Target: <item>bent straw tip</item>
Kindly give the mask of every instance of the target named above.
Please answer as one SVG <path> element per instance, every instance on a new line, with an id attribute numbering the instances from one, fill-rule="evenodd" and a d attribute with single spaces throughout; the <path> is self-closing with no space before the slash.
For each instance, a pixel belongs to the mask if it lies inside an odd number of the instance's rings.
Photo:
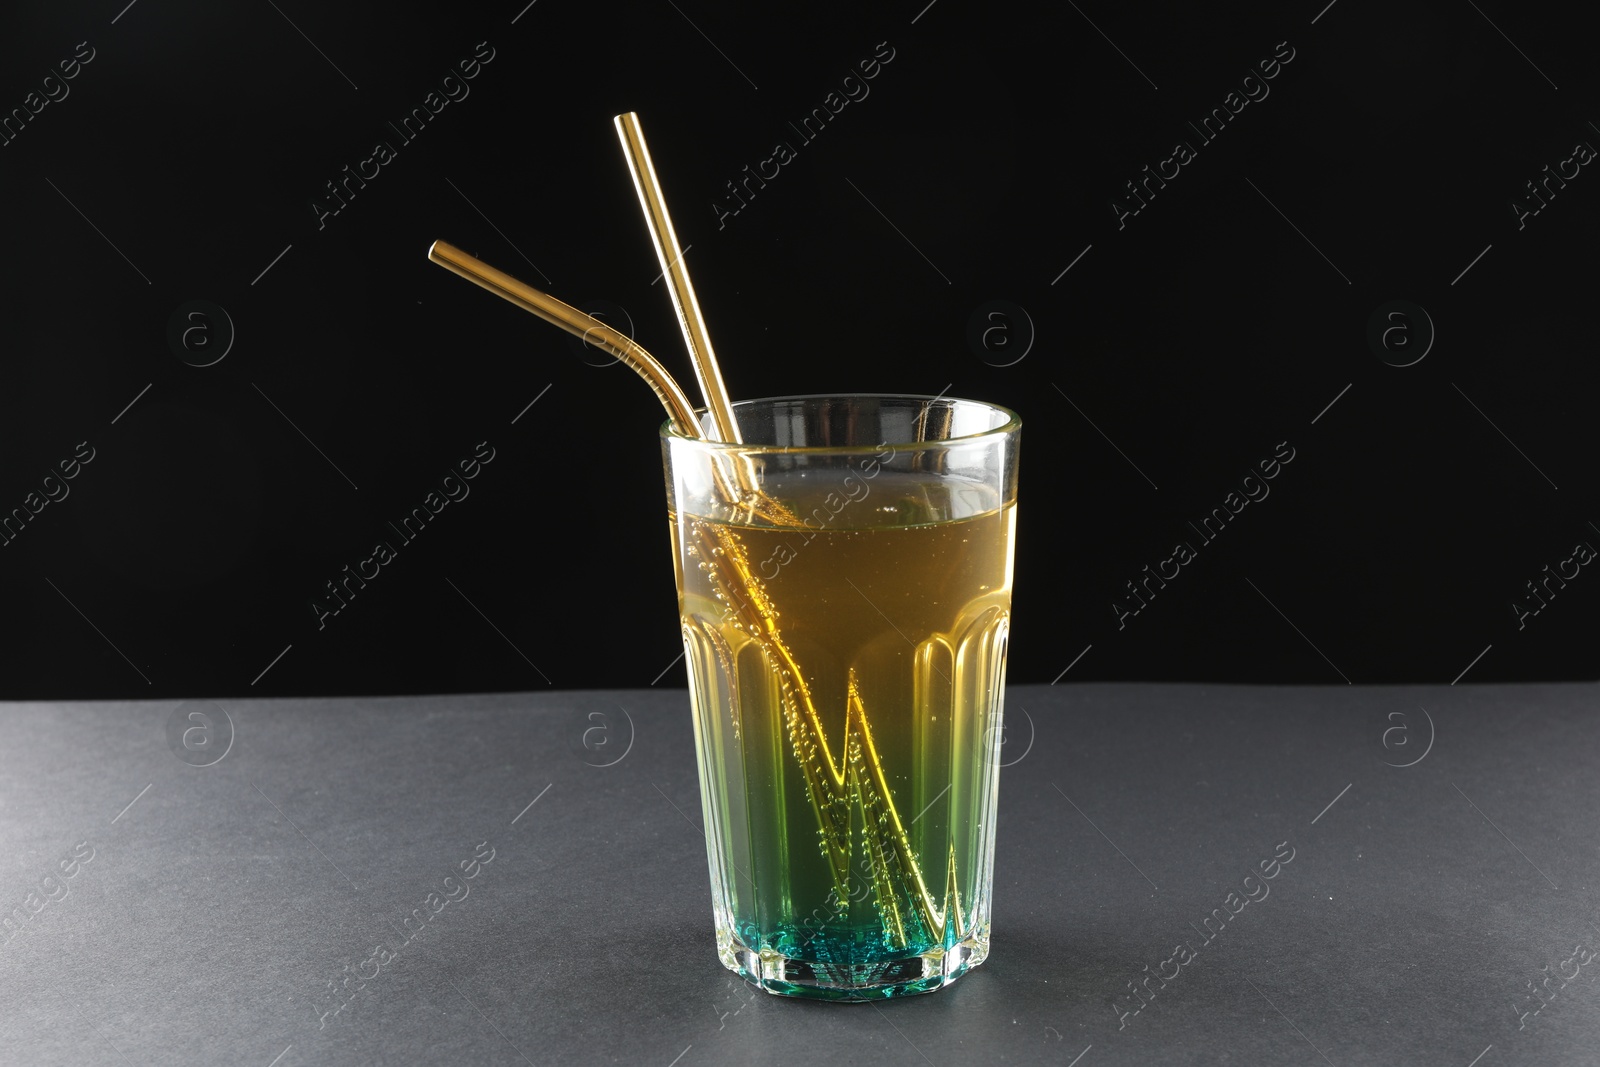
<path id="1" fill-rule="evenodd" d="M 471 275 L 485 269 L 493 270 L 473 256 L 447 241 L 439 239 L 431 243 L 428 250 L 428 259 L 432 262 L 458 273 Z"/>

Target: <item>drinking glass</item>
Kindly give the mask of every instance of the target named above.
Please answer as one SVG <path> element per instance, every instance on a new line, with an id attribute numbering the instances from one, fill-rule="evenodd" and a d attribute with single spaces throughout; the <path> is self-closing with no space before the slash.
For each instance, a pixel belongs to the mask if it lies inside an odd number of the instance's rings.
<path id="1" fill-rule="evenodd" d="M 1012 582 L 1019 417 L 1002 407 L 965 399 L 857 393 L 751 400 L 733 406 L 744 443 L 719 443 L 662 430 L 670 524 L 692 706 L 718 953 L 724 965 L 770 992 L 818 999 L 865 1000 L 933 991 L 987 958 L 1004 679 Z"/>

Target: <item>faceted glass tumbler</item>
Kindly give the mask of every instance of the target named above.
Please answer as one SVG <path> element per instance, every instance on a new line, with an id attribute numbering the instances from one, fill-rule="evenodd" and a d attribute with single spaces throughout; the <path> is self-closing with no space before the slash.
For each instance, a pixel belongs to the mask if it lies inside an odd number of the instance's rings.
<path id="1" fill-rule="evenodd" d="M 726 966 L 772 993 L 833 1000 L 865 1000 L 932 991 L 953 981 L 988 956 L 999 751 L 1013 568 L 1019 418 L 998 406 L 953 398 L 866 394 L 759 399 L 734 405 L 743 443 L 717 443 L 662 431 L 671 531 L 694 722 L 718 953 Z"/>

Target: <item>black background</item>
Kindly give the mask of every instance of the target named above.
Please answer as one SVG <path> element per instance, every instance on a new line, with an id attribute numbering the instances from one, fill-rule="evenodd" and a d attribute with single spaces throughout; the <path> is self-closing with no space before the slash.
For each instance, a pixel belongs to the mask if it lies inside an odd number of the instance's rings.
<path id="1" fill-rule="evenodd" d="M 8 4 L 0 18 L 0 108 L 9 113 L 85 40 L 95 56 L 0 152 L 8 235 L 0 393 L 0 512 L 8 513 L 84 440 L 96 458 L 0 552 L 5 697 L 381 693 L 682 684 L 653 396 L 621 366 L 594 367 L 559 332 L 427 262 L 428 243 L 442 237 L 574 304 L 604 299 L 627 310 L 639 340 L 692 382 L 610 119 L 640 112 L 734 397 L 829 391 L 947 392 L 1013 406 L 1025 421 L 1011 677 L 1335 683 L 1487 681 L 1594 677 L 1595 597 L 1587 567 L 1521 628 L 1511 601 L 1582 540 L 1600 545 L 1593 467 L 1595 181 L 1585 168 L 1520 228 L 1511 201 L 1582 141 L 1600 145 L 1589 48 L 1565 7 L 1457 2 L 1397 9 L 1367 0 L 1264 6 L 976 5 L 960 0 L 877 5 L 579 4 L 554 0 L 396 9 L 388 5 L 118 0 L 91 4 Z M 321 630 L 309 602 L 484 439 L 496 452 L 470 490 Z M 193 299 L 224 307 L 236 336 L 220 363 L 191 367 L 167 341 L 173 313 Z M 1212 545 L 1189 528 L 1285 440 L 1296 458 Z M 385 127 L 422 101 L 482 41 L 495 56 L 410 144 Z M 1190 129 L 1282 42 L 1294 57 L 1209 145 Z M 811 144 L 790 129 L 883 42 L 894 56 Z M 1200 557 L 1120 630 L 1113 602 L 1184 539 Z M 1111 201 L 1182 139 L 1198 156 L 1121 227 Z M 384 139 L 397 157 L 320 227 L 311 202 Z M 714 203 L 782 140 L 798 156 L 720 228 Z M 1413 348 L 1373 349 L 1368 319 L 1393 299 L 1424 307 L 1437 337 L 1421 361 L 1427 325 L 1401 321 Z M 998 299 L 1027 313 L 993 321 L 988 351 L 968 343 L 974 312 Z"/>

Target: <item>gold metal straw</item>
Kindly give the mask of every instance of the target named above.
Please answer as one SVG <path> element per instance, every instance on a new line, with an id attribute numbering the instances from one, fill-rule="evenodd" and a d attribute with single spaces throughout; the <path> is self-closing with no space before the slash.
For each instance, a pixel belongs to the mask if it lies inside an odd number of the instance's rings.
<path id="1" fill-rule="evenodd" d="M 683 390 L 659 362 L 634 341 L 591 316 L 487 264 L 441 239 L 429 248 L 429 259 L 583 340 L 618 357 L 652 387 L 680 435 L 703 440 L 707 437 Z M 779 526 L 801 526 L 801 520 L 788 508 L 759 489 L 754 473 L 748 470 L 749 457 L 739 457 L 745 462 L 736 464 L 731 480 L 721 463 L 713 460 L 712 473 L 718 492 L 732 507 L 741 508 Z"/>
<path id="2" fill-rule="evenodd" d="M 589 315 L 485 263 L 440 239 L 430 246 L 429 259 L 493 293 L 578 337 L 584 342 L 606 350 L 621 360 L 648 382 L 666 409 L 677 431 L 682 435 L 697 438 L 704 437 L 691 405 L 680 386 L 652 355 L 629 338 Z"/>
<path id="3" fill-rule="evenodd" d="M 614 116 L 614 122 L 687 347 L 693 366 L 714 425 L 713 440 L 737 443 L 742 441 L 697 300 L 637 116 L 633 111 Z"/>

